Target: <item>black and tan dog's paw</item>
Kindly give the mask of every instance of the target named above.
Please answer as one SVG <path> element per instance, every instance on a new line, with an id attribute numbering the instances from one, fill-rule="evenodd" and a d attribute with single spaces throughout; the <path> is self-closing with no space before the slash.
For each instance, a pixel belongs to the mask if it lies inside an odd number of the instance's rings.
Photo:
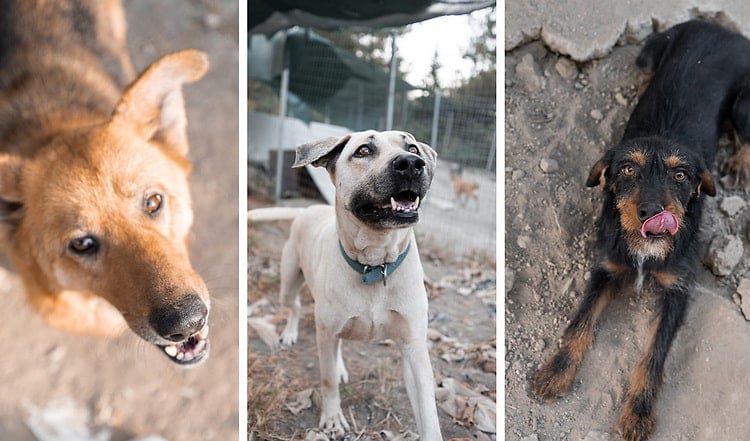
<path id="1" fill-rule="evenodd" d="M 732 188 L 750 188 L 750 144 L 744 144 L 738 148 L 734 154 L 723 164 L 722 169 L 723 172 L 731 177 L 729 184 Z"/>
<path id="2" fill-rule="evenodd" d="M 577 370 L 565 353 L 558 352 L 549 360 L 537 370 L 532 379 L 532 394 L 539 400 L 545 402 L 550 402 L 554 401 L 559 397 L 566 395 L 571 390 Z"/>
<path id="3" fill-rule="evenodd" d="M 621 435 L 623 441 L 642 441 L 647 440 L 653 431 L 656 423 L 655 415 L 652 402 L 644 396 L 632 398 L 627 399 L 617 424 L 616 429 Z"/>

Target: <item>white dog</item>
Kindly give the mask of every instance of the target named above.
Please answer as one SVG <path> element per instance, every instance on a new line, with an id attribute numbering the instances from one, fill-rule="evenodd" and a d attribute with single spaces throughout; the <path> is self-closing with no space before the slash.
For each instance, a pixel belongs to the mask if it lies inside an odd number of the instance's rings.
<path id="1" fill-rule="evenodd" d="M 404 379 L 421 440 L 428 441 L 442 440 L 436 409 L 433 374 L 426 342 L 428 302 L 423 280 L 423 272 L 412 228 L 418 222 L 420 204 L 430 186 L 436 161 L 435 151 L 407 133 L 366 131 L 322 140 L 298 146 L 295 168 L 310 164 L 327 168 L 336 189 L 335 206 L 317 206 L 294 210 L 275 208 L 250 211 L 249 220 L 294 217 L 290 237 L 284 247 L 281 260 L 281 298 L 286 302 L 293 299 L 292 311 L 282 335 L 282 342 L 286 345 L 296 343 L 300 316 L 299 292 L 306 282 L 315 300 L 316 334 L 321 376 L 322 412 L 319 426 L 342 437 L 349 426 L 340 406 L 339 382 L 349 379 L 341 355 L 341 339 L 374 340 L 391 339 L 399 345 L 403 357 Z"/>

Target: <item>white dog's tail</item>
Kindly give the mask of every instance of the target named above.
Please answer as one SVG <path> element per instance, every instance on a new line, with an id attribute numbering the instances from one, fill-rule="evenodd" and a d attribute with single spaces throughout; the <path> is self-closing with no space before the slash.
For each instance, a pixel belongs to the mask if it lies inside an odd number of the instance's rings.
<path id="1" fill-rule="evenodd" d="M 293 220 L 304 208 L 282 207 L 270 207 L 268 208 L 261 208 L 249 210 L 247 213 L 247 220 L 250 222 L 265 222 L 270 221 Z"/>

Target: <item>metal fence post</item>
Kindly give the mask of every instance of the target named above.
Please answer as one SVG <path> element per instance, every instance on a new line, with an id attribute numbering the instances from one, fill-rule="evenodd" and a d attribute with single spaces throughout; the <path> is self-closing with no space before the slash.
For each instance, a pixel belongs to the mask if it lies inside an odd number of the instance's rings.
<path id="1" fill-rule="evenodd" d="M 392 53 L 390 64 L 389 81 L 387 103 L 386 125 L 385 130 L 392 130 L 393 124 L 394 109 L 395 91 L 396 75 L 397 61 L 396 57 L 397 53 L 396 35 L 395 31 L 391 33 L 392 41 L 391 47 Z"/>
<path id="2" fill-rule="evenodd" d="M 278 141 L 276 167 L 276 174 L 274 200 L 278 204 L 281 198 L 283 174 L 284 152 L 284 146 L 283 139 L 285 122 L 287 110 L 287 100 L 289 85 L 289 71 L 288 54 L 285 48 L 285 52 L 284 56 L 283 67 L 281 78 L 279 112 L 279 120 Z"/>
<path id="3" fill-rule="evenodd" d="M 437 151 L 438 130 L 439 114 L 440 110 L 441 94 L 439 87 L 434 87 L 434 104 L 432 122 L 430 143 L 431 147 Z"/>

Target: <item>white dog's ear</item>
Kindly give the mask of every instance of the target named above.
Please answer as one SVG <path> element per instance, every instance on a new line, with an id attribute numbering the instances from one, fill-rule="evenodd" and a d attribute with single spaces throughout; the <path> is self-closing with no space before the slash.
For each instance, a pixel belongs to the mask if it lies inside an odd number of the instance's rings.
<path id="1" fill-rule="evenodd" d="M 185 156 L 188 151 L 188 146 L 186 130 L 187 124 L 182 93 L 182 84 L 195 82 L 205 74 L 210 64 L 205 53 L 193 49 L 189 49 L 164 56 L 146 69 L 125 91 L 115 110 L 112 120 L 132 125 L 138 134 L 145 140 L 152 141 L 181 156 Z"/>
<path id="2" fill-rule="evenodd" d="M 437 157 L 437 152 L 427 144 L 421 142 L 417 142 L 420 147 L 422 150 L 426 158 L 430 161 L 432 166 L 434 167 L 436 163 Z"/>
<path id="3" fill-rule="evenodd" d="M 323 167 L 328 168 L 330 161 L 337 156 L 340 151 L 344 147 L 351 137 L 351 133 L 341 137 L 330 137 L 301 145 L 296 148 L 296 155 L 295 162 L 292 167 L 297 168 L 311 164 L 317 167 Z"/>

